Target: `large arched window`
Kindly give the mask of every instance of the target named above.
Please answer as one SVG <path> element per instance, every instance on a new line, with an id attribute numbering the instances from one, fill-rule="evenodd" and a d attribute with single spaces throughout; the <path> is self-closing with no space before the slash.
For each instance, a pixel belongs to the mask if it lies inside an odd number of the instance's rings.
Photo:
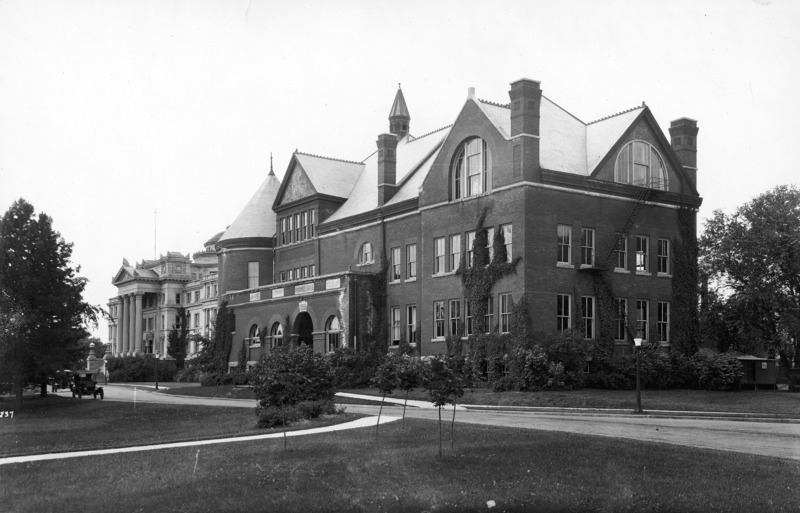
<path id="1" fill-rule="evenodd" d="M 250 329 L 249 331 L 248 338 L 250 338 L 253 342 L 257 342 L 256 341 L 251 339 L 257 339 L 259 336 L 259 328 L 258 324 L 253 324 Z"/>
<path id="2" fill-rule="evenodd" d="M 326 338 L 326 348 L 327 352 L 332 352 L 339 347 L 340 341 L 340 322 L 336 316 L 330 316 L 327 321 L 325 326 Z"/>
<path id="3" fill-rule="evenodd" d="M 374 263 L 373 256 L 373 250 L 371 242 L 366 242 L 361 245 L 359 250 L 358 259 L 358 264 L 369 264 Z"/>
<path id="4" fill-rule="evenodd" d="M 615 182 L 623 183 L 662 190 L 669 190 L 668 175 L 664 161 L 656 149 L 649 143 L 642 141 L 632 141 L 625 145 L 618 154 L 615 169 Z"/>
<path id="5" fill-rule="evenodd" d="M 482 139 L 476 137 L 466 141 L 458 148 L 451 172 L 451 196 L 453 200 L 477 195 L 487 192 L 490 188 L 491 179 L 490 175 L 491 169 L 491 161 L 486 142 Z"/>
<path id="6" fill-rule="evenodd" d="M 281 346 L 283 341 L 283 327 L 279 322 L 275 322 L 272 326 L 270 331 L 271 343 L 271 347 Z"/>

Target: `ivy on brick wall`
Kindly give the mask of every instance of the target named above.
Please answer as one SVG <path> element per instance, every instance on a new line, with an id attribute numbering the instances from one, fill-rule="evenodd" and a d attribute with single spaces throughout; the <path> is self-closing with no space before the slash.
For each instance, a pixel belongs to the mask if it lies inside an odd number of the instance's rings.
<path id="1" fill-rule="evenodd" d="M 494 332 L 496 327 L 485 327 L 485 316 L 487 309 L 487 301 L 491 294 L 492 287 L 502 277 L 516 272 L 516 268 L 521 259 L 517 257 L 508 263 L 503 230 L 496 230 L 493 242 L 494 254 L 490 261 L 487 230 L 483 226 L 487 213 L 485 209 L 477 222 L 472 250 L 473 256 L 473 265 L 469 267 L 466 252 L 462 254 L 459 268 L 456 272 L 461 278 L 465 301 L 469 302 L 473 321 L 473 331 L 477 333 Z"/>
<path id="2" fill-rule="evenodd" d="M 359 336 L 358 348 L 377 355 L 383 355 L 388 347 L 387 296 L 387 282 L 389 263 L 385 257 L 381 262 L 381 267 L 377 273 L 354 278 L 359 280 L 361 285 L 365 290 L 360 291 L 358 300 L 359 304 L 357 319 Z"/>
<path id="3" fill-rule="evenodd" d="M 673 238 L 673 259 L 672 298 L 670 326 L 671 330 L 670 339 L 672 348 L 688 356 L 696 354 L 699 344 L 699 326 L 697 306 L 698 294 L 698 249 L 696 237 L 696 213 L 693 208 L 683 207 L 677 210 L 678 237 Z"/>

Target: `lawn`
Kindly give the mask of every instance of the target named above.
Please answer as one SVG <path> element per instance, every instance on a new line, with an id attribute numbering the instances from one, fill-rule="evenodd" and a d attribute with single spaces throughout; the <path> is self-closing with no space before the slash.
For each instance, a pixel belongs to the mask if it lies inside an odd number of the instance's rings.
<path id="1" fill-rule="evenodd" d="M 643 390 L 642 395 L 643 408 L 647 410 L 700 411 L 770 414 L 800 417 L 800 394 L 783 391 L 747 390 L 728 392 L 693 390 Z M 572 391 L 510 392 L 495 392 L 491 390 L 478 388 L 468 392 L 458 401 L 464 404 L 479 405 L 553 407 L 572 408 L 603 408 L 632 410 L 635 406 L 635 392 L 622 390 L 581 389 Z M 251 388 L 221 386 L 215 387 L 173 388 L 164 393 L 209 397 L 256 399 Z M 380 395 L 377 389 L 348 389 L 341 392 L 372 395 L 379 399 Z M 409 399 L 430 400 L 428 392 L 417 388 L 409 394 Z M 373 402 L 338 397 L 337 402 L 343 404 L 378 404 Z M 406 394 L 401 391 L 395 391 L 390 398 L 403 399 Z"/>
<path id="2" fill-rule="evenodd" d="M 26 398 L 23 411 L 15 412 L 14 418 L 0 418 L 0 457 L 88 449 L 99 449 L 157 443 L 206 439 L 235 435 L 265 434 L 271 430 L 256 428 L 255 408 L 225 408 L 201 406 L 182 406 L 142 403 L 137 404 L 97 400 L 79 401 L 52 395 L 46 398 L 32 397 Z M 335 419 L 327 418 L 289 428 L 300 429 L 311 426 L 316 427 L 355 418 L 352 414 Z M 1 410 L 6 402 L 0 402 Z"/>
<path id="3" fill-rule="evenodd" d="M 79 504 L 81 513 L 117 511 L 305 511 L 486 511 L 488 501 L 495 501 L 495 511 L 609 511 L 661 512 L 684 511 L 710 512 L 797 511 L 796 485 L 800 479 L 800 462 L 599 437 L 458 424 L 455 447 L 451 450 L 447 433 L 443 460 L 437 459 L 437 423 L 409 418 L 404 430 L 399 422 L 383 425 L 377 441 L 373 428 L 292 438 L 286 451 L 281 440 L 270 440 L 25 464 L 0 465 L 0 502 L 4 511 L 27 512 L 53 511 Z M 151 442 L 160 439 L 159 431 L 146 429 L 151 421 L 166 429 L 169 422 L 154 411 L 152 415 L 143 413 L 138 422 L 119 426 L 119 436 L 130 437 L 132 432 L 148 430 Z"/>

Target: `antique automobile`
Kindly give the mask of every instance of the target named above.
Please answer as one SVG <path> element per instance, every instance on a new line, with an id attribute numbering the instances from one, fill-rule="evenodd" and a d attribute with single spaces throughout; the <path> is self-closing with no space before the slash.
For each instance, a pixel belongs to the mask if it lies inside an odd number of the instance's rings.
<path id="1" fill-rule="evenodd" d="M 104 397 L 103 387 L 97 386 L 96 378 L 99 371 L 70 371 L 71 378 L 69 382 L 69 386 L 73 397 L 81 398 L 85 395 L 91 394 L 96 400 L 99 395 L 101 401 Z"/>

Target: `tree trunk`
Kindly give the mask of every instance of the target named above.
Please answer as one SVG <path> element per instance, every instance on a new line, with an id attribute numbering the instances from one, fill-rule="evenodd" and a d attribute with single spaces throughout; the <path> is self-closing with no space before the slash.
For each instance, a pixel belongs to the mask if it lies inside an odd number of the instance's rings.
<path id="1" fill-rule="evenodd" d="M 439 458 L 441 461 L 442 457 L 442 431 L 441 410 L 441 406 L 438 407 L 439 425 Z"/>
<path id="2" fill-rule="evenodd" d="M 48 393 L 48 384 L 47 380 L 43 378 L 41 382 L 40 383 L 40 397 L 47 397 Z"/>
<path id="3" fill-rule="evenodd" d="M 402 427 L 404 430 L 405 426 L 404 423 L 405 419 L 405 415 L 407 403 L 409 392 L 409 390 L 407 390 L 406 393 L 406 397 L 405 397 L 403 413 L 402 420 Z"/>
<path id="4" fill-rule="evenodd" d="M 382 411 L 382 409 L 386 395 L 384 392 L 379 410 L 379 413 L 376 425 L 376 441 L 378 438 L 378 433 Z"/>
<path id="5" fill-rule="evenodd" d="M 451 425 L 451 449 L 455 448 L 454 447 L 454 425 L 455 417 L 456 413 L 457 399 L 454 399 L 453 406 L 453 413 Z"/>

